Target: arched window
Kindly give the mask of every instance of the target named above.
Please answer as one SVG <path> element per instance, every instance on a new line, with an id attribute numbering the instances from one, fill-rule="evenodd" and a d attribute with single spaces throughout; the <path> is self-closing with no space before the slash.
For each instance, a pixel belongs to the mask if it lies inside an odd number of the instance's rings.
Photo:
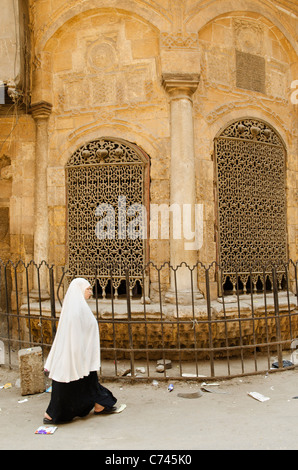
<path id="1" fill-rule="evenodd" d="M 130 285 L 131 289 L 139 287 L 142 281 L 142 268 L 145 262 L 146 242 L 146 214 L 144 210 L 146 197 L 148 158 L 142 150 L 135 145 L 120 139 L 108 138 L 102 138 L 87 143 L 80 147 L 71 157 L 66 166 L 67 190 L 67 205 L 68 255 L 68 267 L 70 276 L 83 276 L 93 281 L 96 272 L 98 283 L 98 290 L 104 298 L 110 291 L 111 267 L 113 275 L 114 296 L 122 292 L 126 265 L 130 270 Z"/>
<path id="2" fill-rule="evenodd" d="M 215 139 L 215 149 L 217 176 L 218 232 L 218 248 L 220 264 L 224 267 L 225 275 L 223 282 L 226 290 L 235 290 L 236 282 L 244 292 L 250 291 L 253 284 L 253 291 L 267 289 L 272 280 L 270 274 L 263 276 L 264 267 L 270 263 L 279 263 L 287 261 L 286 224 L 285 165 L 285 150 L 282 140 L 274 129 L 264 121 L 247 118 L 234 122 L 224 129 Z M 236 268 L 239 276 L 236 280 L 234 273 Z"/>

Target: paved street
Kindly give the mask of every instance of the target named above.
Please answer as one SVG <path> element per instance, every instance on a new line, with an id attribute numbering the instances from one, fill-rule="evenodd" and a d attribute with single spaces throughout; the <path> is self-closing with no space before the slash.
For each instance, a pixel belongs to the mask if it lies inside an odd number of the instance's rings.
<path id="1" fill-rule="evenodd" d="M 215 386 L 208 387 L 211 392 L 202 391 L 200 383 L 173 382 L 174 388 L 172 392 L 168 392 L 168 383 L 159 382 L 157 387 L 151 383 L 134 385 L 121 382 L 105 383 L 113 392 L 118 399 L 118 404 L 125 403 L 128 407 L 120 414 L 101 416 L 90 415 L 83 419 L 76 419 L 71 423 L 57 426 L 55 433 L 51 435 L 36 435 L 35 431 L 42 423 L 42 417 L 50 398 L 48 393 L 22 397 L 19 388 L 15 386 L 19 371 L 0 366 L 0 386 L 10 382 L 13 387 L 0 390 L 0 449 L 34 449 L 52 450 L 56 449 L 103 450 L 111 457 L 114 450 L 155 450 L 250 449 L 279 450 L 298 449 L 297 429 L 298 399 L 293 399 L 298 393 L 298 372 L 294 370 L 224 381 Z M 271 399 L 263 403 L 249 396 L 247 392 L 257 392 Z M 200 398 L 182 398 L 178 394 L 196 394 Z"/>

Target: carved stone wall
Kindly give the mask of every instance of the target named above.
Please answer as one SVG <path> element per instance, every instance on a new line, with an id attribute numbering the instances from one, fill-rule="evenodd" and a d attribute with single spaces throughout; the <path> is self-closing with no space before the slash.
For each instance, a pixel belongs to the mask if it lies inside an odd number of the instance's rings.
<path id="1" fill-rule="evenodd" d="M 280 133 L 285 143 L 286 152 L 283 188 L 286 188 L 286 201 L 283 209 L 278 208 L 286 218 L 286 243 L 289 256 L 295 258 L 297 253 L 297 237 L 295 242 L 293 233 L 297 233 L 297 212 L 294 201 L 289 195 L 296 193 L 296 184 L 292 178 L 297 170 L 295 160 L 297 153 L 295 122 L 288 113 L 291 107 L 289 87 L 298 68 L 289 64 L 293 59 L 287 40 L 281 38 L 278 28 L 267 19 L 252 12 L 237 11 L 219 15 L 203 26 L 198 32 L 198 41 L 201 54 L 201 77 L 198 91 L 194 96 L 195 125 L 197 130 L 196 154 L 201 156 L 197 161 L 197 174 L 201 174 L 202 178 L 197 180 L 197 195 L 199 201 L 204 201 L 206 211 L 204 229 L 205 243 L 200 254 L 206 259 L 215 258 L 220 259 L 220 241 L 216 238 L 218 210 L 215 201 L 217 190 L 217 178 L 214 172 L 215 156 L 212 151 L 214 137 L 232 121 L 237 122 L 244 117 L 254 116 L 256 120 L 265 121 Z M 242 206 L 241 212 L 245 217 L 245 210 Z"/>
<path id="2" fill-rule="evenodd" d="M 286 99 L 286 88 L 290 80 L 289 73 L 289 67 L 285 66 L 289 60 L 287 44 L 278 40 L 278 32 L 260 18 L 256 20 L 253 16 L 237 14 L 231 14 L 211 22 L 202 29 L 199 34 L 199 43 L 203 51 L 204 73 L 204 82 L 210 86 L 221 83 L 230 89 L 236 87 L 260 92 L 276 99 L 282 96 Z M 257 89 L 252 85 L 245 86 L 245 69 L 249 77 L 255 69 L 256 78 L 262 76 L 262 86 Z M 286 77 L 279 86 L 279 91 L 276 95 L 276 69 Z M 215 55 L 219 56 L 219 62 L 211 58 Z M 280 86 L 285 86 L 282 92 Z"/>
<path id="3" fill-rule="evenodd" d="M 53 105 L 48 124 L 47 198 L 49 221 L 49 261 L 63 267 L 67 260 L 66 165 L 73 154 L 87 143 L 97 140 L 104 136 L 136 143 L 150 158 L 150 202 L 154 204 L 170 204 L 171 139 L 169 95 L 162 85 L 162 77 L 168 74 L 194 74 L 198 77 L 198 87 L 191 97 L 193 133 L 195 188 L 196 203 L 204 206 L 204 226 L 203 245 L 197 256 L 205 263 L 218 259 L 215 155 L 213 151 L 215 136 L 230 123 L 248 117 L 267 123 L 282 137 L 286 150 L 285 170 L 287 239 L 288 255 L 295 259 L 298 254 L 297 219 L 297 106 L 291 102 L 291 83 L 298 78 L 297 53 L 297 12 L 291 1 L 266 2 L 255 0 L 249 2 L 235 1 L 231 10 L 231 2 L 195 0 L 184 2 L 177 0 L 110 0 L 57 0 L 50 2 L 29 0 L 30 30 L 32 34 L 32 103 L 45 101 Z M 34 219 L 34 198 L 36 143 L 35 125 L 31 114 L 20 114 L 14 105 L 9 115 L 0 112 L 0 162 L 5 154 L 11 163 L 9 171 L 2 169 L 0 183 L 0 207 L 9 208 L 10 240 L 11 253 L 16 257 L 33 257 Z M 149 257 L 158 263 L 170 260 L 170 240 L 149 240 Z M 257 61 L 260 65 L 258 69 L 261 80 L 256 87 L 255 73 L 246 73 Z M 204 279 L 198 279 L 203 289 Z"/>

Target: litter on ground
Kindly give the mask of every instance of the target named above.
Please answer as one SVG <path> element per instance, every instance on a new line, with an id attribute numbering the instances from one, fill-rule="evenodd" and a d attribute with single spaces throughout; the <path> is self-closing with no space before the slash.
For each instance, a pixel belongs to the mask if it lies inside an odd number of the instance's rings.
<path id="1" fill-rule="evenodd" d="M 57 427 L 53 426 L 40 426 L 35 432 L 35 434 L 40 434 L 47 435 L 52 434 L 56 431 Z"/>
<path id="2" fill-rule="evenodd" d="M 257 392 L 248 392 L 248 395 L 257 400 L 257 401 L 264 402 L 270 400 L 270 398 L 263 395 Z"/>
<path id="3" fill-rule="evenodd" d="M 226 394 L 229 393 L 218 388 L 215 387 L 217 387 L 221 384 L 217 383 L 207 383 L 203 382 L 201 385 L 201 389 L 207 392 L 212 393 L 222 394 Z"/>
<path id="4" fill-rule="evenodd" d="M 26 398 L 24 399 L 18 400 L 18 403 L 23 403 L 28 401 L 28 399 Z"/>

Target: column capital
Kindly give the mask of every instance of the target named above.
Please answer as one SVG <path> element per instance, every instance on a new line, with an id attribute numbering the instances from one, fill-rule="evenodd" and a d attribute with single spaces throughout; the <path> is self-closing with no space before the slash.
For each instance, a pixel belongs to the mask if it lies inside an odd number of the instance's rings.
<path id="1" fill-rule="evenodd" d="M 196 73 L 190 74 L 192 73 L 164 73 L 162 76 L 162 84 L 165 89 L 169 94 L 171 98 L 188 98 L 190 99 L 193 94 L 196 90 L 198 86 L 200 79 L 200 75 Z"/>
<path id="2" fill-rule="evenodd" d="M 52 109 L 52 104 L 48 102 L 44 101 L 38 101 L 40 102 L 33 103 L 31 106 L 31 112 L 34 119 L 46 119 L 50 116 Z"/>

